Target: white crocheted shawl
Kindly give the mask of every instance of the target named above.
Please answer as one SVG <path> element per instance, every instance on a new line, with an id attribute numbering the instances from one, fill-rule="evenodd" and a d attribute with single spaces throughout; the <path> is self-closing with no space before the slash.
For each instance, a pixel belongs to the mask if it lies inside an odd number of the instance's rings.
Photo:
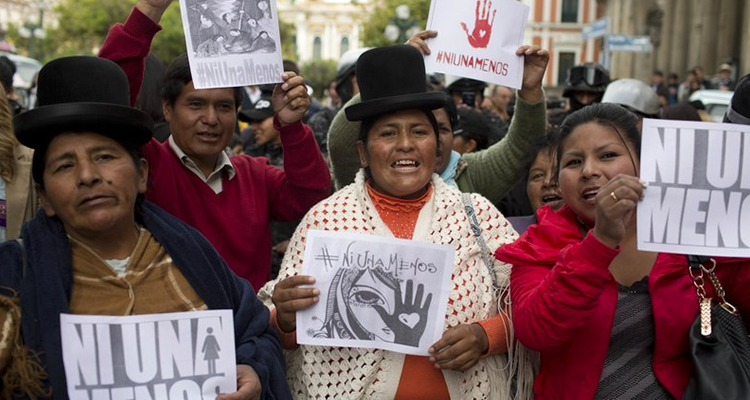
<path id="1" fill-rule="evenodd" d="M 472 234 L 470 223 L 462 202 L 460 191 L 445 184 L 437 175 L 432 175 L 434 194 L 420 213 L 414 235 L 415 240 L 448 245 L 455 249 L 455 262 L 445 328 L 486 319 L 498 313 L 498 296 L 505 298 L 507 294 L 494 293 L 491 273 L 482 260 L 480 248 Z M 295 399 L 393 399 L 401 377 L 404 355 L 390 351 L 371 349 L 313 346 L 302 346 L 287 353 L 287 376 Z M 319 203 L 309 211 L 293 235 L 276 280 L 268 282 L 258 293 L 258 297 L 272 308 L 271 296 L 276 283 L 301 271 L 303 259 L 305 237 L 309 229 L 353 232 L 386 236 L 393 236 L 380 217 L 366 191 L 364 174 L 361 169 L 354 182 Z M 511 399 L 511 375 L 517 375 L 519 391 L 517 398 L 530 398 L 533 375 L 528 351 L 515 344 L 511 348 L 515 354 L 495 355 L 483 358 L 472 368 L 465 372 L 443 371 L 452 399 Z M 503 244 L 513 242 L 518 236 L 507 221 L 488 200 L 477 194 L 472 194 L 471 199 L 487 246 L 492 252 Z M 508 289 L 510 265 L 498 261 L 493 257 L 495 273 L 499 286 Z"/>

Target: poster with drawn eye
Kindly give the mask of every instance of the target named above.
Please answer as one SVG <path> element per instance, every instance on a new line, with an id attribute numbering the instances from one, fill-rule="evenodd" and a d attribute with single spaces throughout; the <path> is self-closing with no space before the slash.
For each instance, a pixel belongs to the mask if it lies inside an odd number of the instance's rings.
<path id="1" fill-rule="evenodd" d="M 643 119 L 640 176 L 648 184 L 644 196 L 637 209 L 637 229 L 638 249 L 671 253 L 717 256 L 750 257 L 750 126 L 733 124 Z"/>
<path id="2" fill-rule="evenodd" d="M 313 306 L 297 313 L 297 340 L 298 344 L 371 348 L 376 348 L 416 355 L 428 355 L 427 348 L 442 337 L 455 251 L 449 246 L 379 236 L 312 230 L 307 235 L 302 274 L 316 276 L 315 286 L 321 291 L 319 302 Z"/>
<path id="3" fill-rule="evenodd" d="M 283 71 L 278 15 L 275 1 L 269 0 L 180 0 L 181 12 L 193 82 L 196 89 L 246 86 L 280 82 Z"/>
<path id="4" fill-rule="evenodd" d="M 100 316 L 64 314 L 60 315 L 62 351 L 69 398 L 73 400 L 106 399 L 160 400 L 213 399 L 219 394 L 236 392 L 236 366 L 232 310 L 210 310 L 205 311 L 127 316 Z"/>
<path id="5" fill-rule="evenodd" d="M 437 37 L 426 41 L 432 53 L 424 58 L 426 70 L 460 76 L 520 89 L 523 75 L 523 58 L 515 55 L 516 49 L 521 46 L 523 39 L 529 12 L 529 7 L 517 1 L 511 0 L 432 0 L 426 29 L 439 31 Z"/>

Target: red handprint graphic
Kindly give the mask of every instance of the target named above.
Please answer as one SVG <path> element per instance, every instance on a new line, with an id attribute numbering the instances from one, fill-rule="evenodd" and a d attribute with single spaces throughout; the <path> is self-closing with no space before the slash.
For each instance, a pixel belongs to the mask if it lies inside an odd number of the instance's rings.
<path id="1" fill-rule="evenodd" d="M 475 48 L 486 48 L 489 42 L 497 10 L 496 9 L 492 11 L 492 19 L 489 21 L 489 16 L 492 3 L 490 0 L 477 0 L 475 15 L 476 19 L 474 28 L 472 33 L 470 34 L 465 22 L 461 22 L 461 26 L 466 33 L 471 46 Z M 483 6 L 479 4 L 484 1 Z"/>

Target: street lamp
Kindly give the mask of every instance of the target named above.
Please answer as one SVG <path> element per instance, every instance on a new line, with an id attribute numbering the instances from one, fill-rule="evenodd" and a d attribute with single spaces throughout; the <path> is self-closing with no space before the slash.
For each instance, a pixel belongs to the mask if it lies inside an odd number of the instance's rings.
<path id="1" fill-rule="evenodd" d="M 25 23 L 19 27 L 19 34 L 23 37 L 29 39 L 29 46 L 28 50 L 31 57 L 40 58 L 41 52 L 37 52 L 40 54 L 35 54 L 35 38 L 44 39 L 45 37 L 45 32 L 43 28 L 44 9 L 45 7 L 44 0 L 39 0 L 38 4 L 39 10 L 39 16 L 38 23 L 30 22 L 31 21 Z"/>
<path id="2" fill-rule="evenodd" d="M 408 38 L 422 30 L 419 21 L 415 18 L 410 18 L 410 10 L 408 6 L 403 3 L 395 8 L 396 15 L 390 19 L 388 24 L 385 28 L 384 35 L 389 41 L 396 43 L 404 43 Z"/>

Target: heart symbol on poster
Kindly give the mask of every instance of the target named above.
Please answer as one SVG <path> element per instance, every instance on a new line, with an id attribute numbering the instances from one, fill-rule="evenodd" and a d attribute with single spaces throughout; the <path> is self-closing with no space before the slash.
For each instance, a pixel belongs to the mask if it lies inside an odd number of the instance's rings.
<path id="1" fill-rule="evenodd" d="M 479 36 L 482 37 L 484 37 L 486 34 L 488 32 L 484 30 L 480 30 L 479 32 Z"/>
<path id="2" fill-rule="evenodd" d="M 413 313 L 407 314 L 403 313 L 398 316 L 399 321 L 406 325 L 410 328 L 414 328 L 414 326 L 420 321 L 420 317 L 418 313 Z"/>

